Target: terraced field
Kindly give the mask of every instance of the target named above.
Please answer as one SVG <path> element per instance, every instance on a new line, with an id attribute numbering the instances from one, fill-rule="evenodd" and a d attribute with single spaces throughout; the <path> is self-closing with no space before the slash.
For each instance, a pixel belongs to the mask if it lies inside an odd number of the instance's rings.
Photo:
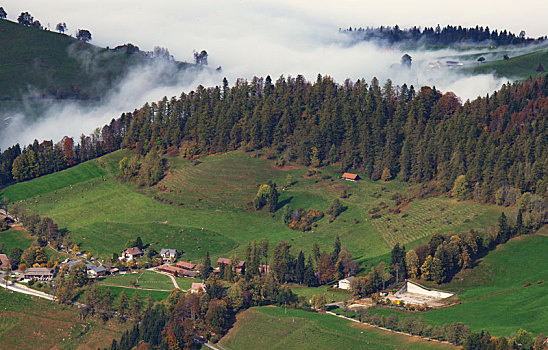
<path id="1" fill-rule="evenodd" d="M 457 233 L 465 230 L 465 227 L 481 227 L 489 224 L 493 222 L 485 219 L 487 217 L 492 219 L 499 215 L 499 211 L 488 206 L 472 202 L 458 202 L 454 200 L 449 200 L 441 198 L 430 198 L 422 200 L 412 202 L 409 207 L 403 210 L 401 214 L 395 215 L 387 213 L 382 217 L 378 219 L 372 219 L 371 224 L 379 233 L 388 246 L 392 246 L 398 243 L 403 244 L 430 237 L 434 233 Z"/>

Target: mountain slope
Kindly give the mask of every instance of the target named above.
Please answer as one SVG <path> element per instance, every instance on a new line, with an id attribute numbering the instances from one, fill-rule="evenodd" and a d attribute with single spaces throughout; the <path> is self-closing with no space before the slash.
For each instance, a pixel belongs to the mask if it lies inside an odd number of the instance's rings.
<path id="1" fill-rule="evenodd" d="M 124 50 L 106 49 L 82 42 L 70 36 L 36 28 L 23 26 L 6 20 L 0 20 L 0 41 L 2 45 L 0 52 L 0 107 L 8 107 L 16 104 L 24 96 L 35 98 L 45 97 L 59 99 L 76 99 L 80 100 L 97 99 L 125 75 L 131 68 L 152 61 L 144 55 L 127 54 Z M 186 63 L 172 62 L 180 68 L 187 67 Z"/>

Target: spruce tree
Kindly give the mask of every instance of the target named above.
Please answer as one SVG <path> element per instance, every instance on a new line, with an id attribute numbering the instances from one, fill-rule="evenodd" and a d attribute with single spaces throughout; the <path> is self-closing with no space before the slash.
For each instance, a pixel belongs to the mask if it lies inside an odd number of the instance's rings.
<path id="1" fill-rule="evenodd" d="M 305 259 L 304 255 L 302 251 L 301 250 L 298 256 L 295 268 L 295 281 L 300 284 L 303 283 L 304 279 L 305 269 Z"/>
<path id="2" fill-rule="evenodd" d="M 200 271 L 202 278 L 202 279 L 206 280 L 209 276 L 211 272 L 212 267 L 211 266 L 211 261 L 209 251 L 206 251 L 206 253 L 203 265 L 203 271 Z"/>

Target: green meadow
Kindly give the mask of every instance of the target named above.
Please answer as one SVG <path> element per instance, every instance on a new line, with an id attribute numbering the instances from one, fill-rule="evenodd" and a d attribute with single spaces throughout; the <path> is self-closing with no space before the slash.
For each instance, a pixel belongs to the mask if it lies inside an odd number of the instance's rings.
<path id="1" fill-rule="evenodd" d="M 74 241 L 83 250 L 92 252 L 94 256 L 105 258 L 123 250 L 129 240 L 139 236 L 158 251 L 163 248 L 173 248 L 183 253 L 182 259 L 200 261 L 208 250 L 213 258 L 235 254 L 242 256 L 248 241 L 268 238 L 274 244 L 286 240 L 297 250 L 309 252 L 314 242 L 318 242 L 322 249 L 330 250 L 336 234 L 358 260 L 367 264 L 385 258 L 396 242 L 412 247 L 424 242 L 435 233 L 459 232 L 473 228 L 481 230 L 494 223 L 500 214 L 499 207 L 457 201 L 444 197 L 417 199 L 402 207 L 399 215 L 389 211 L 396 206 L 394 194 L 413 198 L 418 189 L 396 180 L 385 183 L 365 179 L 355 183 L 339 179 L 340 173 L 334 168 L 310 169 L 298 166 L 276 167 L 273 161 L 242 152 L 234 152 L 201 158 L 198 164 L 179 158 L 169 158 L 170 170 L 162 181 L 152 188 L 141 188 L 131 183 L 123 183 L 118 180 L 118 163 L 130 151 L 119 151 L 63 171 L 9 187 L 0 192 L 11 201 L 40 214 L 51 216 L 60 227 L 68 229 Z M 327 216 L 317 222 L 317 226 L 306 232 L 290 230 L 281 220 L 281 208 L 286 205 L 297 208 L 326 210 L 335 197 L 339 199 L 347 209 L 331 223 Z M 267 210 L 255 211 L 251 204 L 259 185 L 270 181 L 277 183 L 280 193 L 278 211 L 272 216 Z M 374 208 L 378 209 L 377 219 L 369 212 Z M 344 191 L 347 198 L 340 198 Z M 292 183 L 288 185 L 288 174 Z"/>
<path id="2" fill-rule="evenodd" d="M 501 59 L 504 52 L 502 48 L 499 59 L 475 65 L 474 67 L 466 67 L 463 71 L 473 74 L 493 74 L 499 77 L 506 77 L 512 79 L 520 80 L 528 78 L 530 76 L 535 77 L 538 73 L 536 70 L 539 64 L 542 64 L 545 70 L 548 70 L 548 48 L 544 47 L 539 49 L 533 49 L 533 51 L 529 48 L 525 49 L 524 52 L 513 53 L 512 51 L 508 52 L 510 58 L 507 60 Z"/>
<path id="3" fill-rule="evenodd" d="M 402 350 L 425 349 L 458 349 L 451 345 L 430 342 L 413 337 L 393 333 L 381 330 L 350 321 L 341 319 L 331 315 L 315 313 L 301 310 L 287 309 L 275 307 L 254 307 L 239 314 L 235 325 L 219 343 L 221 349 L 315 349 L 398 349 Z"/>
<path id="4" fill-rule="evenodd" d="M 0 233 L 0 246 L 3 245 L 6 253 L 8 253 L 13 248 L 19 248 L 23 250 L 29 247 L 34 240 L 35 239 L 26 232 L 27 231 L 23 231 L 12 229 L 8 230 Z"/>
<path id="5" fill-rule="evenodd" d="M 137 273 L 124 274 L 110 275 L 98 280 L 99 285 L 106 286 L 111 286 L 130 287 L 133 280 L 138 288 L 151 289 L 166 291 L 170 291 L 175 287 L 169 276 L 154 272 L 145 270 Z"/>

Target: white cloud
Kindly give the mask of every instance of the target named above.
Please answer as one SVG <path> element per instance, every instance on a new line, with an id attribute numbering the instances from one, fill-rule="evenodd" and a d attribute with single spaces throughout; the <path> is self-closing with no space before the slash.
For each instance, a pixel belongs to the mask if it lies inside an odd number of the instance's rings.
<path id="1" fill-rule="evenodd" d="M 427 62 L 452 52 L 412 51 L 414 67 L 410 70 L 401 69 L 398 64 L 403 52 L 379 47 L 369 43 L 349 45 L 346 37 L 337 32 L 339 27 L 356 26 L 398 25 L 405 27 L 413 25 L 460 24 L 464 26 L 488 25 L 492 28 L 506 28 L 519 33 L 523 28 L 532 36 L 543 35 L 545 3 L 535 0 L 518 3 L 507 1 L 462 1 L 444 2 L 428 0 L 419 3 L 403 0 L 391 0 L 374 3 L 356 0 L 326 1 L 199 0 L 148 1 L 110 0 L 78 1 L 9 0 L 2 2 L 9 18 L 15 20 L 20 12 L 28 11 L 44 25 L 54 28 L 57 22 L 66 22 L 72 34 L 80 27 L 92 31 L 94 45 L 111 47 L 130 42 L 145 50 L 151 50 L 155 46 L 167 47 L 178 60 L 192 61 L 192 49 L 208 50 L 210 67 L 223 66 L 222 74 L 232 83 L 238 78 L 271 75 L 274 80 L 280 75 L 303 75 L 313 81 L 317 74 L 330 75 L 340 82 L 347 78 L 354 80 L 361 78 L 369 80 L 375 75 L 381 82 L 390 77 L 396 84 L 433 85 L 442 90 L 452 90 L 465 99 L 492 92 L 505 81 L 488 75 L 466 77 L 449 70 L 437 71 L 427 69 Z M 38 124 L 31 125 L 20 115 L 10 127 L 9 137 L 0 141 L 0 147 L 4 148 L 14 142 L 29 143 L 35 138 L 51 138 L 55 140 L 65 135 L 77 136 L 81 133 L 87 133 L 125 111 L 140 107 L 145 101 L 153 101 L 191 89 L 200 83 L 205 86 L 219 84 L 223 76 L 207 75 L 183 79 L 181 83 L 168 86 L 146 79 L 147 74 L 139 76 L 132 75 L 101 107 L 90 109 L 81 108 L 78 103 L 47 108 L 47 118 Z"/>

